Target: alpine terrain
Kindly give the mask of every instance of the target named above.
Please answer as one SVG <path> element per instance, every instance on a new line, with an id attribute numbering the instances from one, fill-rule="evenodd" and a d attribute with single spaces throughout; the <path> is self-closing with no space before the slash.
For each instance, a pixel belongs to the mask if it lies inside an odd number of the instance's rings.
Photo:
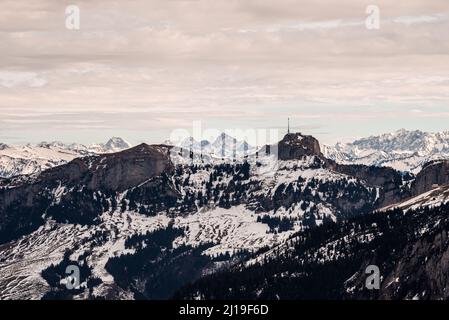
<path id="1" fill-rule="evenodd" d="M 449 131 L 432 133 L 418 130 L 412 131 L 402 129 L 395 132 L 370 137 L 357 140 L 351 143 L 339 143 L 334 146 L 324 146 L 323 152 L 325 156 L 334 160 L 340 163 L 351 164 L 360 164 L 391 167 L 397 170 L 418 173 L 427 162 L 434 160 L 449 159 Z"/>
<path id="2" fill-rule="evenodd" d="M 366 299 L 448 299 L 449 273 L 448 207 L 449 203 L 449 160 L 433 160 L 430 152 L 444 153 L 447 147 L 429 137 L 412 140 L 423 133 L 401 131 L 392 135 L 370 138 L 337 148 L 321 147 L 316 138 L 299 133 L 288 133 L 278 143 L 257 148 L 245 143 L 222 135 L 213 142 L 188 139 L 181 146 L 141 144 L 133 147 L 123 143 L 108 143 L 96 149 L 49 145 L 25 147 L 16 152 L 48 150 L 66 156 L 61 162 L 42 167 L 31 174 L 6 174 L 0 181 L 0 299 Z M 379 162 L 366 164 L 348 157 L 362 159 L 360 150 L 380 150 L 392 156 L 411 150 L 427 150 L 428 161 L 408 170 L 397 170 Z M 380 289 L 370 290 L 365 287 L 365 268 L 375 264 L 380 270 Z M 79 285 L 72 289 L 66 271 L 69 266 L 80 269 Z M 443 142 L 445 135 L 434 135 Z M 2 152 L 13 148 L 3 145 Z"/>
<path id="3" fill-rule="evenodd" d="M 66 144 L 56 141 L 48 143 L 42 142 L 38 144 L 14 145 L 7 145 L 0 142 L 0 177 L 6 178 L 19 175 L 26 175 L 35 174 L 50 168 L 69 162 L 75 158 L 93 154 L 108 153 L 120 151 L 130 148 L 130 144 L 121 138 L 113 137 L 107 143 L 95 144 L 88 146 L 74 143 L 70 144 Z"/>

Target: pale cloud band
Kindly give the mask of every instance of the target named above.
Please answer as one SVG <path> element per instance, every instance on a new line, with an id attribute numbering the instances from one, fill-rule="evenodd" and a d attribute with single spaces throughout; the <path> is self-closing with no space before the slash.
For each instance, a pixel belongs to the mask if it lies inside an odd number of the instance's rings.
<path id="1" fill-rule="evenodd" d="M 55 0 L 2 0 L 0 16 L 0 137 L 18 137 L 22 140 L 45 139 L 77 140 L 82 139 L 102 140 L 110 133 L 127 135 L 130 140 L 162 141 L 170 131 L 196 120 L 221 128 L 249 126 L 260 127 L 283 125 L 287 116 L 296 116 L 299 128 L 314 128 L 318 136 L 324 126 L 333 136 L 346 135 L 350 129 L 356 136 L 409 126 L 424 129 L 445 129 L 443 120 L 447 122 L 449 107 L 449 2 L 445 0 L 375 1 L 380 10 L 381 21 L 379 30 L 366 30 L 365 25 L 365 9 L 372 1 L 347 0 L 339 1 L 270 1 L 263 0 L 131 1 L 80 0 L 69 3 L 80 6 L 81 30 L 67 30 L 64 24 L 66 3 Z M 337 126 L 331 118 L 347 123 Z"/>

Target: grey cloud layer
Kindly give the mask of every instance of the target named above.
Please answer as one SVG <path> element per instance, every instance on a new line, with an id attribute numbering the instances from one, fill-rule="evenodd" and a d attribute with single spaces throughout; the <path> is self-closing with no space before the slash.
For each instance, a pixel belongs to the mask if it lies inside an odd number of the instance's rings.
<path id="1" fill-rule="evenodd" d="M 337 1 L 196 0 L 124 1 L 87 0 L 70 2 L 81 8 L 81 31 L 65 30 L 64 15 L 66 3 L 55 0 L 2 0 L 0 15 L 0 130 L 4 137 L 17 130 L 47 127 L 62 130 L 61 122 L 67 128 L 97 131 L 103 128 L 176 128 L 196 119 L 209 119 L 231 123 L 236 119 L 257 122 L 258 126 L 269 126 L 274 113 L 307 115 L 314 106 L 314 119 L 328 119 L 328 108 L 333 106 L 342 114 L 366 116 L 373 106 L 388 106 L 389 115 L 400 115 L 409 110 L 419 110 L 429 116 L 447 116 L 438 108 L 449 103 L 449 1 L 443 0 L 375 1 L 381 11 L 381 30 L 367 30 L 364 25 L 365 9 L 372 1 L 347 0 Z"/>

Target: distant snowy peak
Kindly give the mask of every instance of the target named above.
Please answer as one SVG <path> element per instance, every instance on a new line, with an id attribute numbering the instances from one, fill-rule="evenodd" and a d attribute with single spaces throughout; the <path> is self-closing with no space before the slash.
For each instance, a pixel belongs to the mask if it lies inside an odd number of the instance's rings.
<path id="1" fill-rule="evenodd" d="M 436 152 L 449 152 L 449 131 L 432 133 L 418 130 L 412 131 L 402 129 L 393 133 L 389 133 L 378 136 L 372 136 L 354 141 L 351 145 L 362 149 L 370 149 L 387 152 L 394 151 L 419 152 L 423 153 Z"/>
<path id="2" fill-rule="evenodd" d="M 238 157 L 252 153 L 256 152 L 256 148 L 252 146 L 243 140 L 239 140 L 225 133 L 222 133 L 212 142 L 205 140 L 198 141 L 192 137 L 189 137 L 183 140 L 175 146 L 191 150 L 196 153 L 200 153 L 218 157 Z"/>
<path id="3" fill-rule="evenodd" d="M 131 148 L 132 146 L 130 143 L 119 137 L 113 137 L 104 145 L 105 149 L 105 150 L 113 152 L 121 151 L 127 149 Z"/>
<path id="4" fill-rule="evenodd" d="M 221 133 L 215 140 L 212 144 L 214 147 L 219 148 L 226 145 L 233 146 L 237 144 L 237 139 L 225 133 Z"/>
<path id="5" fill-rule="evenodd" d="M 91 145 L 86 147 L 82 145 L 77 145 L 78 150 L 85 150 L 94 153 L 112 153 L 122 151 L 131 148 L 132 146 L 130 143 L 123 139 L 118 137 L 114 137 L 110 139 L 105 143 L 97 144 L 93 144 Z"/>
<path id="6" fill-rule="evenodd" d="M 349 163 L 391 167 L 401 171 L 419 172 L 424 164 L 432 160 L 443 159 L 449 159 L 449 131 L 432 133 L 418 130 L 412 131 L 402 129 L 392 133 L 388 133 L 377 136 L 359 139 L 353 142 L 344 144 L 339 143 L 334 146 L 323 146 L 323 154 L 327 157 L 341 163 Z"/>
<path id="7" fill-rule="evenodd" d="M 86 145 L 74 143 L 70 144 L 66 144 L 59 141 L 47 142 L 41 142 L 36 144 L 16 145 L 7 145 L 0 142 L 0 177 L 6 178 L 18 175 L 26 175 L 38 173 L 45 170 L 68 162 L 78 157 L 95 154 L 118 152 L 130 148 L 130 144 L 121 138 L 114 137 L 104 144 L 95 144 L 87 146 Z"/>
<path id="8" fill-rule="evenodd" d="M 8 148 L 13 148 L 17 150 L 28 148 L 29 149 L 37 149 L 41 148 L 45 149 L 62 150 L 67 150 L 74 151 L 80 153 L 107 153 L 123 151 L 132 147 L 130 143 L 123 139 L 119 137 L 113 137 L 105 143 L 87 145 L 76 143 L 67 144 L 59 141 L 55 141 L 49 142 L 44 141 L 36 144 L 27 144 L 24 146 L 10 146 L 0 143 L 0 150 L 4 150 Z M 2 149 L 2 145 L 5 146 Z"/>
<path id="9" fill-rule="evenodd" d="M 63 148 L 63 149 L 67 148 L 67 145 L 59 141 L 48 142 L 44 141 L 34 145 L 32 144 L 27 144 L 26 146 L 31 148 L 35 147 L 42 148 L 48 148 L 46 149 L 53 148 Z"/>

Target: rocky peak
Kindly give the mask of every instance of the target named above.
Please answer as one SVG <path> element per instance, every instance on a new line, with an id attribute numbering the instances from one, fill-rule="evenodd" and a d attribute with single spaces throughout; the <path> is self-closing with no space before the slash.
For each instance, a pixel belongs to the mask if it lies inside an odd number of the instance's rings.
<path id="1" fill-rule="evenodd" d="M 117 151 L 124 150 L 130 148 L 131 148 L 131 144 L 119 137 L 112 137 L 105 145 L 105 149 L 109 151 Z"/>
<path id="2" fill-rule="evenodd" d="M 237 142 L 237 140 L 233 137 L 223 132 L 218 136 L 212 144 L 214 147 L 221 148 L 225 148 L 226 145 L 232 146 L 236 144 Z"/>
<path id="3" fill-rule="evenodd" d="M 287 133 L 284 137 L 278 144 L 278 156 L 280 160 L 292 160 L 301 158 L 305 156 L 322 156 L 319 143 L 317 139 L 312 136 L 308 135 L 303 135 L 300 133 Z"/>

